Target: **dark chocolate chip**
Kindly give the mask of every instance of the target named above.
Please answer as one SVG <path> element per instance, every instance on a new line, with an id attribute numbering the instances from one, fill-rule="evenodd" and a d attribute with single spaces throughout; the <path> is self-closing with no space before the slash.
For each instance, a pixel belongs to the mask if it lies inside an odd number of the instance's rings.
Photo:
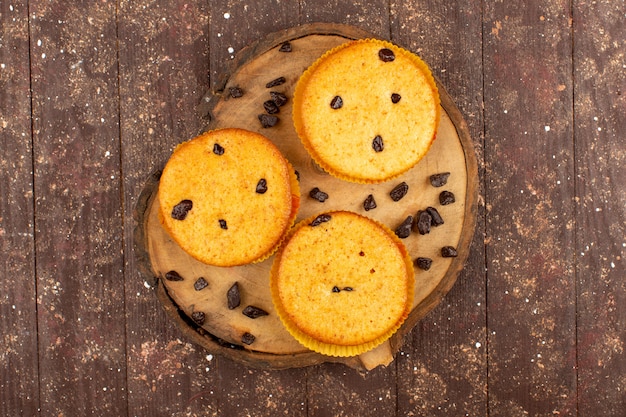
<path id="1" fill-rule="evenodd" d="M 266 179 L 263 178 L 259 180 L 256 186 L 256 193 L 263 194 L 268 190 L 267 186 L 267 182 Z"/>
<path id="2" fill-rule="evenodd" d="M 271 88 L 282 84 L 286 82 L 286 81 L 285 77 L 279 77 L 271 81 L 266 84 L 266 88 Z"/>
<path id="3" fill-rule="evenodd" d="M 176 220 L 184 220 L 189 212 L 193 206 L 193 201 L 186 199 L 183 200 L 173 207 L 171 214 L 171 217 Z"/>
<path id="4" fill-rule="evenodd" d="M 431 175 L 430 178 L 430 182 L 432 186 L 436 187 L 440 187 L 446 184 L 448 179 L 450 175 L 450 172 L 442 172 L 444 173 L 439 173 Z"/>
<path id="5" fill-rule="evenodd" d="M 367 196 L 368 197 L 364 200 L 363 205 L 363 206 L 366 212 L 373 209 L 377 207 L 377 205 L 374 198 L 372 194 L 371 194 Z"/>
<path id="6" fill-rule="evenodd" d="M 232 98 L 239 98 L 243 96 L 243 90 L 239 87 L 230 87 L 229 89 L 229 93 Z"/>
<path id="7" fill-rule="evenodd" d="M 224 148 L 220 145 L 217 143 L 215 143 L 213 149 L 213 153 L 217 155 L 223 155 L 224 153 Z"/>
<path id="8" fill-rule="evenodd" d="M 401 100 L 401 98 L 400 94 L 394 93 L 391 95 L 391 99 L 392 103 L 396 104 L 397 103 Z"/>
<path id="9" fill-rule="evenodd" d="M 442 191 L 439 196 L 439 201 L 441 205 L 446 205 L 451 204 L 455 202 L 455 197 L 453 193 L 449 191 Z"/>
<path id="10" fill-rule="evenodd" d="M 262 309 L 254 306 L 249 306 L 245 307 L 241 313 L 250 318 L 255 319 L 262 316 L 267 316 L 269 313 Z"/>
<path id="11" fill-rule="evenodd" d="M 334 293 L 339 293 L 341 291 L 339 287 L 335 286 L 333 286 L 332 291 Z"/>
<path id="12" fill-rule="evenodd" d="M 281 46 L 280 45 L 279 52 L 292 52 L 292 47 L 289 41 L 285 41 Z"/>
<path id="13" fill-rule="evenodd" d="M 208 282 L 203 277 L 199 277 L 194 284 L 194 289 L 197 291 L 199 291 L 209 286 Z"/>
<path id="14" fill-rule="evenodd" d="M 424 210 L 421 210 L 417 212 L 416 218 L 416 222 L 415 227 L 419 233 L 419 234 L 424 235 L 430 233 L 430 230 L 432 222 L 432 217 L 428 211 Z"/>
<path id="15" fill-rule="evenodd" d="M 331 220 L 331 215 L 327 214 L 321 214 L 315 218 L 309 225 L 313 227 L 317 226 L 325 222 L 327 222 Z"/>
<path id="16" fill-rule="evenodd" d="M 458 255 L 457 251 L 454 247 L 450 246 L 446 246 L 441 249 L 441 256 L 444 257 L 455 257 Z"/>
<path id="17" fill-rule="evenodd" d="M 240 296 L 239 287 L 237 282 L 235 282 L 229 289 L 227 292 L 227 297 L 228 309 L 232 310 L 236 308 L 240 305 L 240 300 L 241 302 Z"/>
<path id="18" fill-rule="evenodd" d="M 343 105 L 343 101 L 341 97 L 340 96 L 336 96 L 331 100 L 330 105 L 332 109 L 340 109 Z"/>
<path id="19" fill-rule="evenodd" d="M 192 313 L 191 317 L 194 321 L 195 322 L 200 325 L 204 324 L 206 316 L 204 312 L 197 311 Z"/>
<path id="20" fill-rule="evenodd" d="M 445 223 L 443 219 L 437 210 L 433 207 L 428 207 L 426 210 L 430 215 L 432 219 L 432 225 L 436 227 L 441 225 Z"/>
<path id="21" fill-rule="evenodd" d="M 382 48 L 384 49 L 380 49 L 378 54 L 380 59 L 384 62 L 390 62 L 395 60 L 395 56 L 394 52 L 390 49 L 386 48 Z"/>
<path id="22" fill-rule="evenodd" d="M 278 117 L 271 115 L 265 114 L 261 114 L 257 116 L 259 120 L 260 121 L 263 128 L 267 128 L 275 126 L 278 122 L 279 121 Z"/>
<path id="23" fill-rule="evenodd" d="M 423 270 L 428 271 L 431 267 L 432 263 L 432 259 L 424 257 L 417 257 L 419 258 L 415 259 L 414 264 L 419 268 Z"/>
<path id="24" fill-rule="evenodd" d="M 171 270 L 165 274 L 165 278 L 169 281 L 183 281 L 183 277 L 177 272 L 173 270 Z"/>
<path id="25" fill-rule="evenodd" d="M 243 344 L 250 345 L 255 341 L 256 337 L 250 333 L 248 332 L 247 332 L 242 335 L 241 341 Z"/>
<path id="26" fill-rule="evenodd" d="M 226 230 L 228 229 L 227 224 L 227 222 L 223 219 L 219 219 L 219 224 L 220 228 Z"/>
<path id="27" fill-rule="evenodd" d="M 407 183 L 405 182 L 401 182 L 393 188 L 391 192 L 390 191 L 390 196 L 394 202 L 396 202 L 403 198 L 407 193 L 409 188 Z"/>
<path id="28" fill-rule="evenodd" d="M 294 171 L 297 181 L 300 181 L 300 174 L 298 170 L 296 170 Z"/>
<path id="29" fill-rule="evenodd" d="M 413 216 L 409 215 L 395 230 L 395 235 L 402 239 L 409 237 L 409 236 L 411 232 L 413 221 Z"/>
<path id="30" fill-rule="evenodd" d="M 350 292 L 354 290 L 352 287 L 347 286 L 347 287 L 342 288 L 343 292 L 344 291 Z"/>
<path id="31" fill-rule="evenodd" d="M 320 202 L 324 202 L 329 196 L 328 194 L 322 191 L 317 187 L 315 187 L 309 192 L 309 196 L 314 199 Z"/>
<path id="32" fill-rule="evenodd" d="M 378 135 L 373 139 L 372 143 L 372 147 L 375 151 L 376 152 L 382 152 L 384 149 L 384 145 L 382 137 L 379 135 Z"/>
<path id="33" fill-rule="evenodd" d="M 268 114 L 275 114 L 279 112 L 279 109 L 275 102 L 272 100 L 268 100 L 263 103 L 263 106 L 265 110 Z"/>
<path id="34" fill-rule="evenodd" d="M 288 99 L 286 95 L 282 93 L 273 91 L 271 93 L 270 91 L 271 100 L 277 105 L 275 106 L 281 107 L 287 103 Z"/>

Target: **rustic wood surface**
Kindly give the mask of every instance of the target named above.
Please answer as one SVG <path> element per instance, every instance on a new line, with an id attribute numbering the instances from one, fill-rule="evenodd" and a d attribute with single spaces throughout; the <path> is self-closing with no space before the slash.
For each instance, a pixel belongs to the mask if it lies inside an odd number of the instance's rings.
<path id="1" fill-rule="evenodd" d="M 0 415 L 257 416 L 464 416 L 623 416 L 626 409 L 626 118 L 626 6 L 624 0 L 476 1 L 356 1 L 316 0 L 252 2 L 225 0 L 205 1 L 139 0 L 64 2 L 56 0 L 9 0 L 0 2 L 0 320 Z M 259 370 L 206 351 L 184 335 L 163 310 L 150 283 L 144 282 L 133 251 L 134 209 L 148 175 L 163 164 L 176 144 L 196 134 L 207 122 L 198 111 L 207 90 L 220 88 L 237 51 L 269 33 L 311 22 L 347 23 L 407 47 L 427 61 L 466 119 L 479 161 L 480 189 L 477 229 L 466 266 L 449 293 L 406 337 L 393 363 L 363 375 L 344 365 L 327 363 L 299 369 Z"/>

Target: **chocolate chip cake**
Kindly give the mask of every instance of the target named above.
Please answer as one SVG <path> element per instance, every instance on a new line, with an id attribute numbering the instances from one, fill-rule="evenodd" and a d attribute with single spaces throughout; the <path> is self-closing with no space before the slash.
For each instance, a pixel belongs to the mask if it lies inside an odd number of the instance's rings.
<path id="1" fill-rule="evenodd" d="M 263 260 L 274 252 L 295 219 L 300 200 L 298 183 L 293 169 L 274 144 L 261 134 L 241 129 L 227 128 L 208 132 L 181 144 L 175 149 L 164 169 L 159 183 L 158 198 L 160 206 L 160 216 L 163 226 L 182 249 L 195 258 L 209 265 L 222 266 L 235 266 Z"/>
<path id="2" fill-rule="evenodd" d="M 435 138 L 440 118 L 440 102 L 437 87 L 428 67 L 420 58 L 410 52 L 388 42 L 374 39 L 365 39 L 345 43 L 327 52 L 310 66 L 299 79 L 295 91 L 293 105 L 293 119 L 296 130 L 304 146 L 318 164 L 329 173 L 345 180 L 361 183 L 377 183 L 396 177 L 410 169 L 426 154 Z"/>
<path id="3" fill-rule="evenodd" d="M 326 355 L 337 356 L 353 356 L 372 349 L 386 340 L 401 326 L 412 308 L 414 288 L 414 272 L 412 262 L 402 242 L 385 226 L 367 217 L 348 211 L 329 211 L 299 222 L 276 255 L 271 271 L 270 286 L 273 301 L 280 318 L 289 332 L 305 347 Z"/>

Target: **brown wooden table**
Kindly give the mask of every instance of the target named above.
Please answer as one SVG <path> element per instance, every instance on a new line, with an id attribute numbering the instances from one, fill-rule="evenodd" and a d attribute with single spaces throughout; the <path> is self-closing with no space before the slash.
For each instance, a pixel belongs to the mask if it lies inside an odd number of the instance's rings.
<path id="1" fill-rule="evenodd" d="M 256 2 L 172 0 L 96 1 L 3 0 L 0 4 L 0 382 L 0 415 L 200 416 L 466 416 L 623 416 L 626 411 L 626 6 L 623 0 L 471 1 L 272 1 Z M 141 278 L 133 251 L 133 207 L 148 175 L 165 161 L 176 144 L 196 134 L 206 122 L 196 112 L 204 94 L 218 85 L 237 51 L 268 33 L 310 22 L 334 22 L 353 25 L 412 50 L 427 61 L 466 118 L 479 162 L 480 190 L 478 224 L 467 266 L 443 301 L 407 335 L 394 363 L 362 375 L 344 365 L 328 364 L 285 370 L 258 370 L 209 353 L 186 339 L 164 312 L 155 295 Z"/>

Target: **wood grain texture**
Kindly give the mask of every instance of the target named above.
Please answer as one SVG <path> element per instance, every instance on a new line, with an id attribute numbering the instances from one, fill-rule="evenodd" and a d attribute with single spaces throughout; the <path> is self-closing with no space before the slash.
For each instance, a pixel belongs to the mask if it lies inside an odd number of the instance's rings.
<path id="1" fill-rule="evenodd" d="M 0 347 L 0 415 L 36 415 L 39 402 L 39 389 L 37 331 L 36 298 L 35 263 L 34 208 L 32 174 L 32 149 L 28 15 L 27 2 L 3 2 L 0 6 L 0 250 L 3 255 L 0 262 Z"/>

